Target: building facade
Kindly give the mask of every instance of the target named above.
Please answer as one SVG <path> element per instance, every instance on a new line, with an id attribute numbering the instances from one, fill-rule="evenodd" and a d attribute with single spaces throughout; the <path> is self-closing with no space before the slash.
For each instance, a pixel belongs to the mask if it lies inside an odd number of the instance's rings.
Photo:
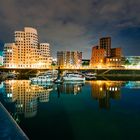
<path id="1" fill-rule="evenodd" d="M 38 39 L 38 37 L 37 30 L 33 28 L 27 27 L 26 28 L 25 26 L 24 31 L 15 31 L 15 43 L 7 44 L 5 44 L 4 49 L 4 67 L 8 67 L 23 68 L 46 68 L 50 66 L 51 65 L 51 61 L 49 45 L 48 43 L 43 43 L 39 44 Z M 7 47 L 11 49 L 9 50 L 12 52 L 8 52 Z M 14 59 L 7 59 L 7 57 L 10 58 L 16 58 Z M 15 53 L 16 50 L 16 55 Z"/>
<path id="2" fill-rule="evenodd" d="M 120 57 L 113 57 L 109 58 L 106 58 L 106 67 L 111 68 L 118 68 L 122 67 L 122 58 Z"/>
<path id="3" fill-rule="evenodd" d="M 4 51 L 3 55 L 4 59 L 3 57 L 3 63 L 4 67 L 11 67 L 12 68 L 17 67 L 18 61 L 18 49 L 16 45 L 14 44 L 16 43 L 5 43 L 4 46 Z"/>
<path id="4" fill-rule="evenodd" d="M 111 48 L 111 57 L 122 57 L 122 49 L 120 48 Z"/>
<path id="5" fill-rule="evenodd" d="M 39 60 L 40 66 L 45 68 L 51 65 L 52 62 L 52 58 L 50 52 L 50 44 L 46 43 L 40 43 L 39 48 L 40 52 L 39 50 Z"/>
<path id="6" fill-rule="evenodd" d="M 66 68 L 79 68 L 82 64 L 82 52 L 74 51 L 58 51 L 57 54 L 57 63 L 59 67 Z"/>
<path id="7" fill-rule="evenodd" d="M 4 53 L 0 52 L 0 66 L 4 65 L 3 64 L 3 54 Z"/>
<path id="8" fill-rule="evenodd" d="M 113 69 L 113 67 L 117 68 L 118 67 L 122 67 L 122 63 L 123 65 L 122 60 L 122 49 L 120 48 L 111 48 L 111 56 L 108 58 L 106 58 L 106 63 L 107 67 L 112 67 Z"/>
<path id="9" fill-rule="evenodd" d="M 124 59 L 123 63 L 124 67 L 129 68 L 140 68 L 140 56 L 125 56 L 124 58 L 123 56 L 123 61 Z"/>
<path id="10" fill-rule="evenodd" d="M 100 46 L 96 46 L 92 48 L 92 54 L 90 62 L 90 66 L 93 67 L 99 68 L 104 66 L 105 64 L 106 53 L 105 49 L 98 47 Z"/>
<path id="11" fill-rule="evenodd" d="M 110 57 L 111 53 L 111 37 L 102 37 L 104 38 L 100 38 L 99 46 L 101 49 L 105 49 L 106 51 L 106 56 L 109 57 Z"/>

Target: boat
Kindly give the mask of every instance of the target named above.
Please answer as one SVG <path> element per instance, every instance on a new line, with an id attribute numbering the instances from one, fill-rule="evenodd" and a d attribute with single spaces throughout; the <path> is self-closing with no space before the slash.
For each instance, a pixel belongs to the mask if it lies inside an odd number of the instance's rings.
<path id="1" fill-rule="evenodd" d="M 57 78 L 57 73 L 52 71 L 49 71 L 45 73 L 32 78 L 28 78 L 32 81 L 30 82 L 39 82 L 37 83 L 42 82 L 54 82 Z"/>
<path id="2" fill-rule="evenodd" d="M 63 81 L 76 81 L 74 82 L 79 81 L 85 81 L 85 76 L 79 73 L 66 73 L 63 77 Z"/>
<path id="3" fill-rule="evenodd" d="M 41 75 L 43 76 L 32 77 L 34 78 L 28 78 L 32 81 L 30 82 L 53 82 L 54 81 L 53 77 L 51 77 L 48 75 Z"/>
<path id="4" fill-rule="evenodd" d="M 96 79 L 96 75 L 98 75 L 96 73 L 88 72 L 89 73 L 85 73 L 85 76 L 86 80 L 91 80 Z"/>

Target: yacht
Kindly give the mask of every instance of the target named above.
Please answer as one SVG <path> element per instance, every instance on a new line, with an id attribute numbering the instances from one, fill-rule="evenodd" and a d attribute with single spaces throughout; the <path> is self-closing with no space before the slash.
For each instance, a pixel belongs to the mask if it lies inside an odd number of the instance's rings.
<path id="1" fill-rule="evenodd" d="M 49 71 L 46 73 L 41 75 L 35 76 L 37 77 L 30 78 L 31 82 L 52 82 L 57 79 L 57 73 L 54 73 L 50 71 Z"/>
<path id="2" fill-rule="evenodd" d="M 63 80 L 66 81 L 85 81 L 85 79 L 84 75 L 83 75 L 79 73 L 67 73 L 63 76 Z"/>
<path id="3" fill-rule="evenodd" d="M 54 81 L 53 77 L 51 77 L 48 75 L 41 75 L 43 76 L 39 76 L 31 78 L 30 77 L 31 82 L 53 82 Z"/>

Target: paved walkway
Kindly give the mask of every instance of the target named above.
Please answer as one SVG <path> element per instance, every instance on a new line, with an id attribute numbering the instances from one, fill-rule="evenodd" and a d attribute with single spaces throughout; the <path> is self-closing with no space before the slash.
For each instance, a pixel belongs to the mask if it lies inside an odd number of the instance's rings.
<path id="1" fill-rule="evenodd" d="M 0 140 L 29 140 L 28 138 L 18 125 L 13 119 L 6 109 L 5 109 L 1 103 L 0 101 Z"/>

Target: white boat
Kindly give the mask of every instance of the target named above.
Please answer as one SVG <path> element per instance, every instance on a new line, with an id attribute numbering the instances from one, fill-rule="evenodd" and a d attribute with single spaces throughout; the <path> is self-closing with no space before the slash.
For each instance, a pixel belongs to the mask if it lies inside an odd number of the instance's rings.
<path id="1" fill-rule="evenodd" d="M 66 81 L 85 81 L 85 78 L 82 74 L 78 73 L 67 73 L 63 76 L 63 80 Z"/>
<path id="2" fill-rule="evenodd" d="M 35 76 L 37 77 L 30 78 L 31 82 L 52 82 L 57 79 L 57 73 L 52 71 L 47 71 L 47 72 L 41 75 Z"/>
<path id="3" fill-rule="evenodd" d="M 43 76 L 45 75 L 41 76 L 30 78 L 31 82 L 53 82 L 54 81 L 53 77 L 51 77 L 47 75 Z"/>

